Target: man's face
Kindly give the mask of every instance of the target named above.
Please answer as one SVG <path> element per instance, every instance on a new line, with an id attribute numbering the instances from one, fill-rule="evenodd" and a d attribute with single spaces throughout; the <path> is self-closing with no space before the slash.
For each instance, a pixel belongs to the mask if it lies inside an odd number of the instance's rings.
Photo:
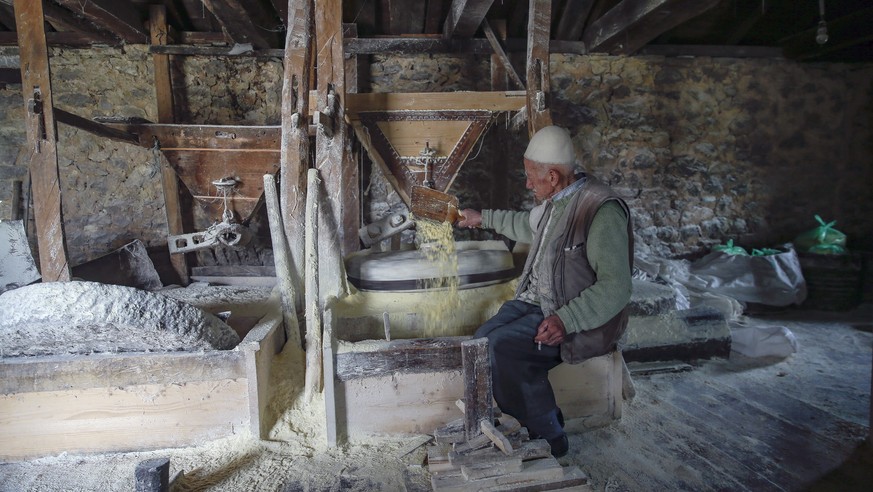
<path id="1" fill-rule="evenodd" d="M 536 163 L 528 159 L 524 159 L 524 165 L 526 177 L 526 187 L 534 192 L 535 199 L 539 203 L 552 196 L 556 190 L 548 167 Z"/>

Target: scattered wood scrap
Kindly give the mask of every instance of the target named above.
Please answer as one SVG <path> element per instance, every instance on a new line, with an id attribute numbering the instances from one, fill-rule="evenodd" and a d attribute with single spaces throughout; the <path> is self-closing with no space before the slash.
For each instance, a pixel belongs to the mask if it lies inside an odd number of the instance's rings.
<path id="1" fill-rule="evenodd" d="M 427 447 L 427 462 L 433 490 L 437 492 L 465 491 L 532 491 L 561 490 L 590 491 L 587 476 L 577 467 L 562 467 L 552 455 L 549 443 L 542 439 L 531 440 L 527 429 L 516 419 L 493 407 L 490 366 L 488 361 L 487 340 L 483 338 L 461 342 L 465 386 L 464 399 L 456 402 L 457 407 L 464 413 L 464 417 L 451 421 L 435 430 L 433 443 Z"/>
<path id="2" fill-rule="evenodd" d="M 587 476 L 577 467 L 562 467 L 552 455 L 549 443 L 543 439 L 531 440 L 527 428 L 522 426 L 515 418 L 501 413 L 496 408 L 492 410 L 496 418 L 494 423 L 480 419 L 480 433 L 469 439 L 466 438 L 465 425 L 466 417 L 457 419 L 435 429 L 433 443 L 427 447 L 427 466 L 430 473 L 433 490 L 437 492 L 458 491 L 530 491 L 563 490 L 585 491 L 590 490 Z M 465 411 L 470 408 L 459 400 L 458 407 Z"/>

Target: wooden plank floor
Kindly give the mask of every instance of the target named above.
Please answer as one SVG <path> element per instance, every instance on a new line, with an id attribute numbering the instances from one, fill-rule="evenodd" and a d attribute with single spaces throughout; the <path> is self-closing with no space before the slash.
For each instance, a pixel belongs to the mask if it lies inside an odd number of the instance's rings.
<path id="1" fill-rule="evenodd" d="M 622 419 L 598 430 L 570 431 L 571 452 L 558 461 L 565 466 L 577 466 L 589 476 L 591 488 L 597 491 L 873 491 L 873 451 L 864 443 L 869 430 L 873 304 L 849 313 L 831 313 L 794 310 L 753 318 L 753 322 L 788 327 L 800 341 L 799 353 L 780 361 L 735 358 L 698 363 L 691 371 L 634 377 L 638 396 L 624 407 Z M 368 492 L 373 491 L 431 491 L 430 476 L 422 462 L 423 447 L 408 454 L 406 449 L 415 438 L 325 449 L 321 438 L 304 430 L 294 439 L 283 442 L 260 442 L 242 435 L 197 448 L 85 456 L 66 455 L 25 462 L 0 463 L 0 492 L 72 490 L 133 491 L 135 465 L 146 458 L 171 457 L 171 473 L 186 471 L 180 490 L 239 491 L 255 490 Z M 300 380 L 289 387 L 302 387 L 302 375 L 294 375 Z"/>
<path id="2" fill-rule="evenodd" d="M 732 354 L 732 359 L 700 362 L 692 371 L 635 376 L 637 397 L 625 407 L 622 420 L 602 429 L 571 434 L 571 454 L 561 460 L 562 464 L 576 464 L 589 475 L 594 489 L 613 491 L 659 490 L 776 490 L 873 490 L 873 456 L 867 443 L 870 405 L 873 310 L 868 305 L 849 313 L 810 312 L 796 309 L 754 317 L 751 324 L 786 326 L 799 339 L 799 352 L 786 359 L 750 359 Z"/>

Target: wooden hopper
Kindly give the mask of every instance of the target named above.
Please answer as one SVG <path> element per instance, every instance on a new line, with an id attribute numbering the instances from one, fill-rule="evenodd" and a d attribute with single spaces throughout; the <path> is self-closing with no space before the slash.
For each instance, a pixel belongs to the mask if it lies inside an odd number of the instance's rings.
<path id="1" fill-rule="evenodd" d="M 459 199 L 455 196 L 422 186 L 415 186 L 412 187 L 411 206 L 412 215 L 417 219 L 427 219 L 439 222 L 446 222 L 453 223 L 463 217 L 458 210 Z"/>

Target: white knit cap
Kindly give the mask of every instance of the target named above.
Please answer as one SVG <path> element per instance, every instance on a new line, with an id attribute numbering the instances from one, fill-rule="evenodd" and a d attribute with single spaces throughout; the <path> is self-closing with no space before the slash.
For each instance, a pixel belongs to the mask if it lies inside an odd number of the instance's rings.
<path id="1" fill-rule="evenodd" d="M 544 164 L 551 164 L 574 165 L 576 157 L 572 140 L 569 133 L 566 129 L 556 126 L 548 126 L 537 131 L 531 139 L 523 157 Z"/>

